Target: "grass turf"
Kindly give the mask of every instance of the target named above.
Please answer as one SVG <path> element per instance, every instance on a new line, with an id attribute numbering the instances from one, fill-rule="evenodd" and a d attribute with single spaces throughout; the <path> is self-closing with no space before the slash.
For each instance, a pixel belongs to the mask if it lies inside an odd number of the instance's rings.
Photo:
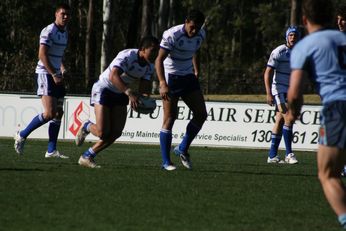
<path id="1" fill-rule="evenodd" d="M 190 152 L 194 166 L 192 172 L 183 168 L 177 157 L 171 156 L 178 167 L 177 171 L 167 172 L 160 169 L 161 159 L 158 146 L 119 144 L 115 144 L 102 152 L 96 159 L 102 169 L 87 169 L 76 165 L 80 154 L 90 143 L 78 148 L 71 142 L 59 142 L 59 150 L 71 157 L 69 160 L 43 159 L 47 141 L 27 140 L 24 156 L 18 157 L 13 150 L 13 141 L 8 139 L 0 139 L 0 230 L 166 230 L 235 230 L 239 231 L 304 230 L 340 230 L 336 217 L 325 200 L 316 175 L 315 153 L 307 152 L 296 152 L 297 157 L 300 163 L 296 165 L 266 165 L 267 150 L 192 147 Z"/>

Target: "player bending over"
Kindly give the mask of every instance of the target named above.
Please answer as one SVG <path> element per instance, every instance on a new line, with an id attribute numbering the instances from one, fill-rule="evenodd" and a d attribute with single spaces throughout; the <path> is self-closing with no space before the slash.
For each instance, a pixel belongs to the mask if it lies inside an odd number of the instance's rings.
<path id="1" fill-rule="evenodd" d="M 154 72 L 154 65 L 153 63 L 157 56 L 159 47 L 159 43 L 158 39 L 152 36 L 146 36 L 141 40 L 139 49 L 127 49 L 120 52 L 118 54 L 105 71 L 100 75 L 99 79 L 93 86 L 91 94 L 91 105 L 94 106 L 96 123 L 86 121 L 77 133 L 76 142 L 78 146 L 82 145 L 87 135 L 91 133 L 100 139 L 91 147 L 86 150 L 80 157 L 78 161 L 79 165 L 91 168 L 101 168 L 94 160 L 98 153 L 112 144 L 117 138 L 121 136 L 127 117 L 127 106 L 130 100 L 131 107 L 136 110 L 138 105 L 138 94 L 132 91 L 127 85 L 135 79 L 140 79 L 139 90 L 139 94 L 149 94 L 151 86 L 151 77 Z"/>

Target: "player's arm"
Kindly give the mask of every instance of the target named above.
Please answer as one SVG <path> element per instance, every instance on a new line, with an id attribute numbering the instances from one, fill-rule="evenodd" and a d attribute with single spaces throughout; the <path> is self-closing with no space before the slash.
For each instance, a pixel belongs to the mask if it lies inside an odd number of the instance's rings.
<path id="1" fill-rule="evenodd" d="M 289 87 L 287 95 L 288 107 L 289 108 L 288 112 L 288 116 L 295 120 L 299 117 L 303 103 L 303 84 L 306 74 L 303 70 L 299 70 L 295 69 L 296 70 L 292 70 L 291 74 Z"/>
<path id="2" fill-rule="evenodd" d="M 195 76 L 198 78 L 199 76 L 198 77 L 199 72 L 199 68 L 197 60 L 197 54 L 194 54 L 194 56 L 192 58 L 193 67 Z"/>
<path id="3" fill-rule="evenodd" d="M 267 67 L 264 73 L 264 81 L 266 93 L 266 99 L 267 103 L 271 106 L 273 106 L 274 103 L 273 98 L 271 91 L 272 77 L 273 79 L 274 69 L 272 67 L 268 66 Z"/>
<path id="4" fill-rule="evenodd" d="M 120 91 L 126 94 L 129 98 L 131 107 L 135 109 L 137 108 L 138 103 L 138 99 L 137 95 L 133 92 L 131 88 L 130 88 L 125 84 L 121 78 L 121 74 L 124 72 L 119 68 L 115 67 L 113 67 L 110 73 L 109 78 L 109 79 L 114 86 Z"/>
<path id="5" fill-rule="evenodd" d="M 169 89 L 167 83 L 165 79 L 164 67 L 163 62 L 165 60 L 169 53 L 169 51 L 162 48 L 160 48 L 159 53 L 155 61 L 155 67 L 158 79 L 159 80 L 160 94 L 163 100 L 169 100 Z"/>
<path id="6" fill-rule="evenodd" d="M 55 83 L 58 84 L 62 84 L 62 80 L 60 72 L 59 74 L 57 74 L 55 69 L 52 65 L 49 60 L 48 53 L 48 46 L 44 44 L 40 44 L 39 48 L 39 52 L 38 57 L 41 61 L 45 67 L 47 71 L 51 74 L 53 78 Z"/>

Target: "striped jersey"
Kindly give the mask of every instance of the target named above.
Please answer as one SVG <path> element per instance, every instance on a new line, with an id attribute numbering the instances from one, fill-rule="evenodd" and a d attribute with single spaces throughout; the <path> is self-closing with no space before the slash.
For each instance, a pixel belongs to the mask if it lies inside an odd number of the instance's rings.
<path id="1" fill-rule="evenodd" d="M 150 80 L 152 75 L 154 72 L 154 64 L 151 63 L 144 66 L 139 65 L 139 58 L 138 49 L 127 49 L 118 53 L 118 54 L 113 60 L 105 71 L 99 76 L 99 80 L 100 84 L 112 91 L 116 93 L 121 93 L 111 82 L 109 78 L 112 69 L 115 67 L 119 69 L 123 72 L 120 76 L 123 82 L 127 85 L 137 79 L 144 78 L 142 79 Z"/>
<path id="2" fill-rule="evenodd" d="M 57 27 L 55 23 L 52 23 L 46 27 L 41 31 L 40 38 L 40 44 L 43 45 L 41 44 L 48 46 L 48 58 L 50 62 L 55 69 L 56 72 L 60 73 L 60 68 L 62 63 L 62 59 L 64 54 L 64 51 L 67 46 L 68 38 L 68 33 L 66 30 L 62 30 Z M 36 67 L 36 73 L 44 73 L 49 74 L 41 60 L 39 60 Z"/>
<path id="3" fill-rule="evenodd" d="M 326 29 L 317 31 L 310 34 L 300 41 L 293 49 L 291 59 L 291 69 L 293 70 L 297 69 L 307 71 L 312 80 L 316 83 L 317 90 L 322 99 L 323 104 L 339 100 L 346 101 L 346 34 L 339 31 Z"/>
<path id="4" fill-rule="evenodd" d="M 290 79 L 290 71 L 291 73 L 290 64 L 290 56 L 292 48 L 287 47 L 284 43 L 273 50 L 267 63 L 267 67 L 268 66 L 274 69 L 274 74 L 272 84 L 272 95 L 276 95 L 280 93 L 287 93 Z"/>
<path id="5" fill-rule="evenodd" d="M 161 40 L 160 47 L 164 49 L 169 51 L 169 55 L 167 57 L 164 61 L 164 66 L 166 78 L 167 78 L 168 74 L 185 75 L 194 73 L 193 70 L 192 58 L 196 52 L 200 47 L 206 35 L 205 31 L 203 28 L 193 37 L 188 37 L 184 28 L 184 23 L 173 27 L 165 31 Z"/>

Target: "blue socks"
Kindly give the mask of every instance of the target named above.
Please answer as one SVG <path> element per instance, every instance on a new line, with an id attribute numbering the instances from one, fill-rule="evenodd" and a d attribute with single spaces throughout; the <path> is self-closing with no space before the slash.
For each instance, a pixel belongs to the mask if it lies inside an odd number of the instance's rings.
<path id="1" fill-rule="evenodd" d="M 49 122 L 48 134 L 49 134 L 48 148 L 48 152 L 51 153 L 55 151 L 56 150 L 56 146 L 59 132 L 60 128 L 61 122 L 62 121 L 54 119 Z"/>
<path id="2" fill-rule="evenodd" d="M 88 119 L 88 121 L 84 123 L 83 128 L 85 132 L 86 130 L 89 134 L 90 130 L 90 127 L 92 123 L 92 121 L 91 123 Z"/>
<path id="3" fill-rule="evenodd" d="M 293 137 L 292 126 L 288 126 L 284 125 L 283 128 L 283 134 L 286 150 L 286 156 L 291 153 L 292 153 L 292 141 Z"/>
<path id="4" fill-rule="evenodd" d="M 94 152 L 92 148 L 90 148 L 84 152 L 82 156 L 84 157 L 82 158 L 87 158 L 85 159 L 92 157 L 90 158 L 95 158 L 96 157 L 96 153 Z"/>
<path id="5" fill-rule="evenodd" d="M 198 133 L 200 131 L 201 127 L 198 126 L 191 121 L 190 121 L 187 126 L 185 135 L 184 136 L 182 141 L 179 146 L 179 150 L 184 153 L 187 153 L 187 151 L 189 148 L 191 143 Z"/>
<path id="6" fill-rule="evenodd" d="M 40 115 L 35 116 L 25 129 L 21 131 L 19 135 L 24 138 L 27 138 L 32 131 L 33 131 L 44 124 L 48 122 L 49 121 L 45 121 L 43 117 L 43 114 L 38 114 Z"/>
<path id="7" fill-rule="evenodd" d="M 338 216 L 338 220 L 343 228 L 346 229 L 346 213 L 345 213 L 343 214 L 342 214 Z"/>
<path id="8" fill-rule="evenodd" d="M 273 133 L 271 137 L 271 147 L 269 152 L 269 156 L 270 158 L 274 158 L 277 154 L 278 148 L 279 147 L 282 136 L 281 134 L 275 134 Z"/>
<path id="9" fill-rule="evenodd" d="M 162 129 L 161 128 L 160 135 L 160 146 L 163 163 L 163 165 L 167 165 L 171 164 L 170 156 L 170 152 L 172 140 L 172 134 L 170 130 Z"/>

